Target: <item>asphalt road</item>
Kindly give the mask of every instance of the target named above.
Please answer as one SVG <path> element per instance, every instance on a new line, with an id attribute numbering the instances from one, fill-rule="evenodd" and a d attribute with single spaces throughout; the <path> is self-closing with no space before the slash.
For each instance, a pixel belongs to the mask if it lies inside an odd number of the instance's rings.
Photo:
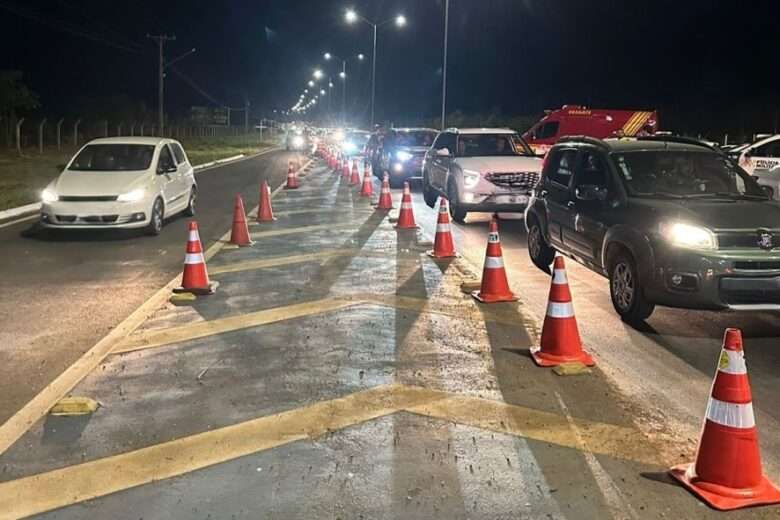
<path id="1" fill-rule="evenodd" d="M 160 236 L 150 237 L 135 231 L 100 231 L 58 232 L 53 235 L 38 233 L 34 224 L 27 222 L 0 229 L 0 354 L 3 377 L 0 377 L 0 423 L 2 423 L 155 292 L 180 272 L 186 241 L 186 218 L 178 215 L 167 222 Z M 204 249 L 230 229 L 234 194 L 241 192 L 248 210 L 257 204 L 260 181 L 265 180 L 274 188 L 285 179 L 288 159 L 298 155 L 281 151 L 275 151 L 260 156 L 197 173 L 196 178 L 199 186 L 198 221 Z"/>
<path id="2" fill-rule="evenodd" d="M 577 317 L 584 344 L 594 355 L 599 364 L 626 399 L 626 405 L 633 408 L 638 423 L 647 433 L 669 436 L 669 441 L 678 443 L 682 454 L 695 448 L 703 415 L 716 367 L 725 328 L 734 327 L 742 329 L 754 403 L 765 462 L 775 480 L 780 480 L 780 406 L 777 399 L 780 388 L 780 316 L 772 312 L 717 312 L 658 307 L 643 327 L 636 329 L 622 322 L 612 308 L 607 279 L 567 259 L 566 263 Z M 526 306 L 527 311 L 540 325 L 544 316 L 550 280 L 549 276 L 533 266 L 527 252 L 527 239 L 522 215 L 501 215 L 500 236 L 510 283 Z M 473 214 L 468 216 L 465 224 L 453 224 L 453 233 L 460 251 L 476 265 L 482 265 L 490 214 Z M 415 209 L 431 230 L 435 214 L 425 206 L 420 195 L 415 193 Z"/>

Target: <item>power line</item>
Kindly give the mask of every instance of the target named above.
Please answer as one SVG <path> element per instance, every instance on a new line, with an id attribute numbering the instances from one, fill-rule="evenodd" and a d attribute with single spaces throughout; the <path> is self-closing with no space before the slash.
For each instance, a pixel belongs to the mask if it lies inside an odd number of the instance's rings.
<path id="1" fill-rule="evenodd" d="M 134 53 L 141 53 L 141 46 L 132 47 L 110 40 L 102 36 L 91 33 L 82 28 L 61 20 L 55 20 L 43 18 L 36 12 L 0 0 L 0 8 L 19 16 L 63 32 L 99 43 L 121 50 Z"/>

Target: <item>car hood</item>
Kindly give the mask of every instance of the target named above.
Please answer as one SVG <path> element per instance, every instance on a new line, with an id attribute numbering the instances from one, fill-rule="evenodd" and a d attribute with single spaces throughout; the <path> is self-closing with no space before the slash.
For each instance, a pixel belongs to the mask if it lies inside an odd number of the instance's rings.
<path id="1" fill-rule="evenodd" d="M 659 218 L 673 220 L 679 220 L 697 224 L 712 229 L 744 229 L 755 230 L 761 228 L 767 228 L 776 229 L 780 228 L 780 203 L 769 201 L 738 200 L 731 202 L 691 200 L 670 201 L 635 199 L 642 205 L 650 206 Z"/>
<path id="2" fill-rule="evenodd" d="M 455 161 L 461 168 L 485 173 L 489 172 L 494 173 L 529 171 L 540 172 L 542 164 L 542 159 L 535 157 L 513 156 L 501 156 L 497 157 L 470 157 L 456 158 Z"/>
<path id="3" fill-rule="evenodd" d="M 414 155 L 422 155 L 426 153 L 429 149 L 429 147 L 421 146 L 402 146 L 397 148 L 398 151 L 405 151 Z"/>
<path id="4" fill-rule="evenodd" d="M 126 171 L 118 172 L 111 172 L 73 171 L 65 170 L 54 183 L 54 191 L 61 196 L 105 196 L 118 195 L 130 191 L 138 186 L 144 177 L 148 175 L 147 171 L 131 172 Z"/>

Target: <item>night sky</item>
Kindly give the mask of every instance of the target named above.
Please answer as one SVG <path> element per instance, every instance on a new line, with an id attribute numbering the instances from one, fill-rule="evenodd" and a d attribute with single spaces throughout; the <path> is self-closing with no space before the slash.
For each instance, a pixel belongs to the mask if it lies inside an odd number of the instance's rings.
<path id="1" fill-rule="evenodd" d="M 237 107 L 248 94 L 255 117 L 293 106 L 315 67 L 323 66 L 322 53 L 327 50 L 342 56 L 371 52 L 371 29 L 365 24 L 350 26 L 343 22 L 344 7 L 352 6 L 369 19 L 384 20 L 403 12 L 410 22 L 402 31 L 389 25 L 380 30 L 377 66 L 377 120 L 402 121 L 434 117 L 439 113 L 443 23 L 443 0 L 246 0 L 216 1 L 168 0 L 164 2 L 72 0 L 0 0 L 0 39 L 4 50 L 0 68 L 22 69 L 31 88 L 40 94 L 43 113 L 66 114 L 118 94 L 156 107 L 156 49 L 146 33 L 174 33 L 178 39 L 167 46 L 170 59 L 195 46 L 197 53 L 181 61 L 177 68 L 213 100 Z M 659 108 L 662 126 L 684 131 L 773 131 L 780 107 L 778 50 L 780 2 L 678 1 L 451 0 L 448 110 L 471 113 L 532 114 L 570 102 L 609 108 Z M 168 73 L 166 104 L 170 112 L 186 112 L 189 106 L 212 103 L 176 74 Z M 370 63 L 352 65 L 348 90 L 350 113 L 367 119 Z"/>

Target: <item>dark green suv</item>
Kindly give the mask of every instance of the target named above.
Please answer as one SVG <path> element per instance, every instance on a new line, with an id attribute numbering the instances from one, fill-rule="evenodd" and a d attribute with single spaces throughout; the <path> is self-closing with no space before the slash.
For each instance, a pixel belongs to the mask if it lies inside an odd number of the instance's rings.
<path id="1" fill-rule="evenodd" d="M 534 263 L 547 272 L 556 251 L 609 278 L 612 303 L 625 322 L 638 323 L 650 316 L 656 305 L 698 309 L 780 310 L 780 205 L 767 197 L 755 180 L 724 154 L 702 142 L 675 136 L 601 140 L 580 136 L 564 138 L 548 152 L 540 179 L 526 211 L 529 253 Z"/>

